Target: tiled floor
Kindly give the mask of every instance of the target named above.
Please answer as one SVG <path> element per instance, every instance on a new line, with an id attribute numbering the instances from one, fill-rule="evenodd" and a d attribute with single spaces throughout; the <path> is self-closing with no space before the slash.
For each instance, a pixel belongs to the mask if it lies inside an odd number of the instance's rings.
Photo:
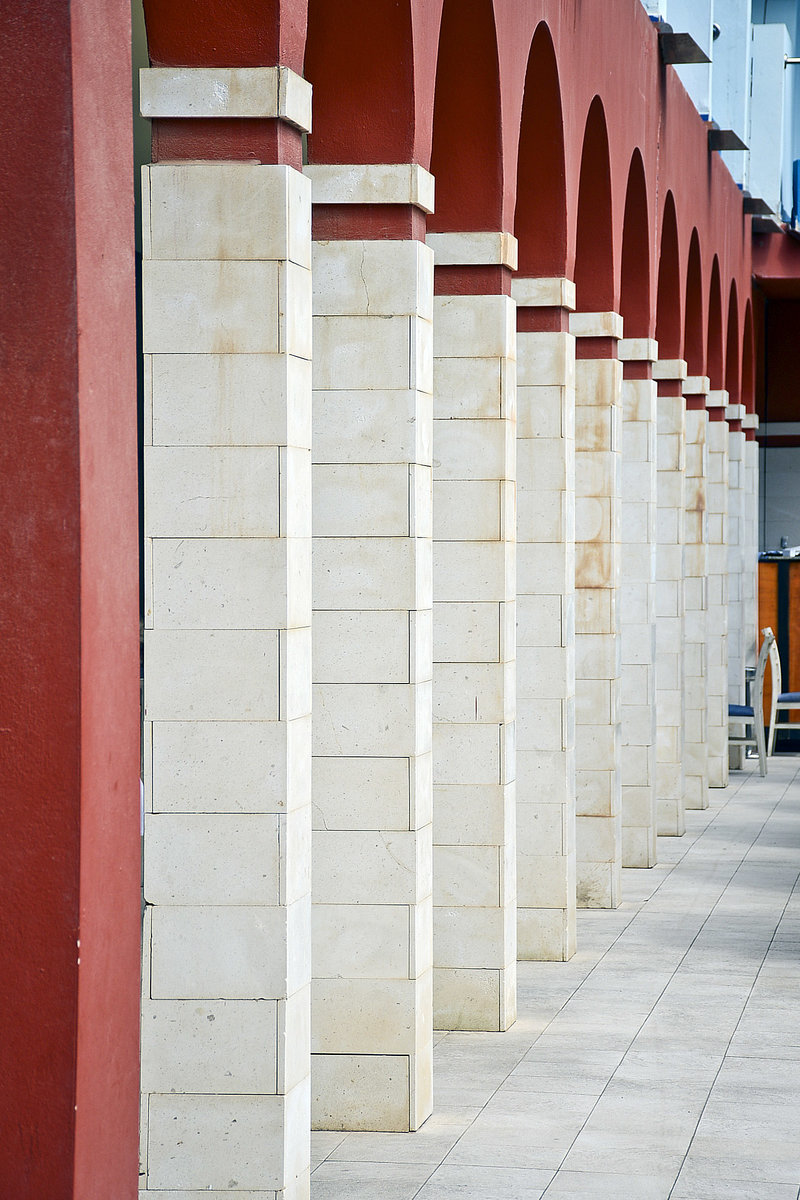
<path id="1" fill-rule="evenodd" d="M 505 1035 L 452 1033 L 441 1036 L 435 1052 L 435 1113 L 418 1134 L 314 1133 L 313 1200 L 541 1200 L 799 1200 L 800 1190 L 800 758 L 772 759 L 766 780 L 751 771 L 732 774 L 732 786 L 712 793 L 709 811 L 688 813 L 684 838 L 659 840 L 660 865 L 650 871 L 625 870 L 624 904 L 617 910 L 579 913 L 579 953 L 567 964 L 519 964 L 519 1022 Z"/>

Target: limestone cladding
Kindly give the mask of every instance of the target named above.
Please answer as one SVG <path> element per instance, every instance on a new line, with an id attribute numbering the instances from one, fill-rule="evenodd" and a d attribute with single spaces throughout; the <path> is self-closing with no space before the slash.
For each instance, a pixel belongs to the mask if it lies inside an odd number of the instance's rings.
<path id="1" fill-rule="evenodd" d="M 684 547 L 684 763 L 685 807 L 690 810 L 708 808 L 707 681 L 707 598 L 708 594 L 707 495 L 708 465 L 707 444 L 708 414 L 704 402 L 702 408 L 686 408 Z M 704 401 L 706 394 L 694 392 Z M 701 381 L 708 387 L 707 378 Z"/>
<path id="2" fill-rule="evenodd" d="M 656 602 L 657 448 L 656 441 L 657 383 L 652 379 L 624 379 L 622 384 L 621 549 L 621 715 L 622 861 L 624 866 L 647 868 L 656 863 Z M 653 362 L 658 356 L 657 343 L 649 339 L 625 339 L 619 343 L 619 359 L 629 362 Z"/>
<path id="3" fill-rule="evenodd" d="M 517 862 L 518 956 L 520 960 L 567 960 L 576 949 L 575 758 L 575 640 L 574 545 L 575 531 L 575 336 L 565 332 L 520 332 L 517 336 L 518 371 L 517 444 Z M 512 294 L 532 307 L 556 301 L 563 308 L 574 307 L 574 285 L 567 279 L 542 280 L 514 279 Z"/>
<path id="4" fill-rule="evenodd" d="M 142 1195 L 211 1194 L 231 1187 L 297 1200 L 308 1196 L 310 1099 L 311 601 L 311 284 L 310 187 L 300 174 L 285 166 L 218 164 L 150 165 L 143 172 L 145 412 L 145 785 L 142 1040 Z"/>
<path id="5" fill-rule="evenodd" d="M 743 431 L 729 429 L 728 541 L 728 703 L 744 704 L 745 688 L 745 615 L 746 571 L 751 563 L 748 552 L 745 498 L 746 494 L 745 435 Z M 729 766 L 740 767 L 743 763 L 743 747 L 730 747 L 729 752 Z M 732 419 L 739 420 L 744 416 L 744 405 L 730 405 L 727 412 Z"/>
<path id="6" fill-rule="evenodd" d="M 513 1022 L 516 1015 L 515 664 L 516 412 L 516 336 L 514 303 L 506 296 L 441 296 L 434 298 L 434 658 L 433 679 L 434 823 L 434 1021 L 438 1028 L 503 1031 Z"/>
<path id="7" fill-rule="evenodd" d="M 432 1110 L 432 546 L 432 343 L 433 253 L 418 241 L 315 241 L 313 251 L 314 370 L 313 384 L 314 636 L 313 669 L 313 978 L 312 1123 L 314 1128 L 405 1132 L 418 1128 Z M 336 186 L 327 167 L 326 187 Z"/>
<path id="8" fill-rule="evenodd" d="M 709 464 L 708 487 L 708 637 L 707 641 L 709 786 L 724 787 L 728 780 L 728 652 L 727 648 L 728 626 L 728 511 L 729 433 L 727 422 L 710 420 L 708 428 L 708 458 Z M 716 398 L 722 406 L 727 403 L 727 392 L 711 392 L 710 401 Z"/>
<path id="9" fill-rule="evenodd" d="M 686 407 L 683 395 L 659 395 L 657 403 L 657 485 L 658 505 L 656 559 L 657 569 L 656 602 L 657 824 L 659 834 L 679 836 L 685 831 L 684 726 L 684 565 Z M 681 360 L 661 360 L 653 365 L 656 380 L 679 383 L 686 378 L 686 364 Z"/>
<path id="10" fill-rule="evenodd" d="M 577 901 L 579 906 L 614 908 L 620 903 L 622 858 L 619 594 L 620 582 L 622 403 L 622 366 L 617 357 L 577 359 L 576 366 L 575 448 L 576 809 Z M 621 336 L 621 319 L 616 313 L 574 314 L 569 325 L 583 336 Z"/>

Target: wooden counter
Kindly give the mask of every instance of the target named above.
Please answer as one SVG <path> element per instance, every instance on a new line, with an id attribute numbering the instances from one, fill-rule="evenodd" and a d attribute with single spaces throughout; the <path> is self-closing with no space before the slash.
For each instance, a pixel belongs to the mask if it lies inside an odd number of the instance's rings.
<path id="1" fill-rule="evenodd" d="M 771 626 L 776 636 L 781 662 L 783 691 L 800 690 L 800 558 L 775 561 L 760 561 L 758 567 L 758 645 L 760 650 L 761 641 L 760 630 L 766 626 Z M 766 720 L 771 702 L 771 682 L 769 668 L 765 674 L 764 711 Z M 781 715 L 780 720 L 800 721 L 800 712 Z M 787 732 L 782 738 L 790 737 Z"/>

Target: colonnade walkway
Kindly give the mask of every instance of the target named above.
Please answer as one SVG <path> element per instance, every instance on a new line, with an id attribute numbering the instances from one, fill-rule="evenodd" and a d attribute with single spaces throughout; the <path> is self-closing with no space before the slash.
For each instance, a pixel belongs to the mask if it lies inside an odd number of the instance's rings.
<path id="1" fill-rule="evenodd" d="M 624 872 L 624 903 L 615 911 L 579 911 L 579 951 L 569 963 L 519 963 L 519 1019 L 507 1034 L 451 1033 L 441 1035 L 435 1053 L 435 1113 L 417 1134 L 314 1133 L 312 1200 L 600 1200 L 797 1200 L 800 1195 L 800 756 L 771 759 L 766 779 L 753 770 L 732 773 L 726 790 L 712 790 L 710 808 L 686 813 L 687 832 L 682 838 L 658 838 L 659 866 Z"/>

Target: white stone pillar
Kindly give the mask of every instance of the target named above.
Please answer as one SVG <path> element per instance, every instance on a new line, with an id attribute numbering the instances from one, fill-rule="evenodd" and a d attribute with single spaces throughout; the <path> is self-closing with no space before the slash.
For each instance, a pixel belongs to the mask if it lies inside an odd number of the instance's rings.
<path id="1" fill-rule="evenodd" d="M 617 313 L 574 313 L 570 319 L 570 329 L 576 336 L 575 481 L 576 703 L 576 800 L 577 898 L 578 906 L 614 908 L 620 903 L 622 830 L 621 813 L 620 648 L 619 625 L 620 543 L 620 481 L 622 414 L 622 367 L 616 355 L 616 344 L 622 334 L 622 319 Z M 584 357 L 583 339 L 599 339 L 604 357 Z"/>
<path id="2" fill-rule="evenodd" d="M 745 455 L 745 435 L 741 423 L 745 413 L 745 405 L 736 403 L 727 405 L 726 416 L 729 433 L 728 543 L 728 703 L 742 704 L 745 693 L 745 638 L 744 613 L 746 542 L 745 493 L 746 480 Z M 740 769 L 743 765 L 743 746 L 729 747 L 729 767 Z"/>
<path id="3" fill-rule="evenodd" d="M 431 690 L 432 686 L 431 487 L 433 254 L 418 240 L 352 240 L 313 242 L 314 360 L 313 463 L 314 508 L 313 969 L 312 1118 L 314 1128 L 395 1131 L 415 1130 L 432 1108 L 432 819 Z M 419 166 L 309 167 L 314 204 L 363 204 L 379 195 L 387 202 L 432 206 L 433 179 Z"/>
<path id="4" fill-rule="evenodd" d="M 144 956 L 142 1012 L 143 1168 L 140 1196 L 185 1197 L 227 1194 L 234 1181 L 241 1194 L 298 1200 L 309 1195 L 311 581 L 310 577 L 311 291 L 310 187 L 301 174 L 286 166 L 219 162 L 147 166 L 143 174 L 143 341 L 145 356 L 145 711 Z"/>
<path id="5" fill-rule="evenodd" d="M 658 344 L 650 339 L 623 339 L 619 344 L 619 357 L 623 364 L 622 402 L 623 406 L 621 486 L 621 569 L 620 602 L 622 769 L 622 861 L 624 866 L 646 868 L 656 863 L 656 544 L 657 504 L 657 385 L 652 376 L 652 365 L 658 358 Z"/>
<path id="6" fill-rule="evenodd" d="M 658 382 L 657 421 L 658 512 L 657 517 L 656 649 L 657 723 L 657 832 L 662 835 L 681 836 L 685 830 L 684 727 L 684 583 L 683 550 L 685 507 L 685 428 L 686 414 L 683 386 L 687 370 L 685 360 L 659 360 L 654 366 L 654 376 Z"/>
<path id="7" fill-rule="evenodd" d="M 686 402 L 684 549 L 684 764 L 685 806 L 688 810 L 708 808 L 708 739 L 707 676 L 708 518 L 707 511 L 708 497 L 707 478 L 708 472 L 707 439 L 708 417 L 706 402 L 710 386 L 708 377 L 687 377 L 684 384 L 684 395 Z"/>
<path id="8" fill-rule="evenodd" d="M 724 416 L 729 394 L 723 390 L 709 392 L 708 460 L 709 464 L 708 485 L 708 642 L 707 679 L 709 787 L 726 787 L 728 780 L 728 653 L 727 648 L 728 626 L 728 468 L 729 432 Z"/>
<path id="9" fill-rule="evenodd" d="M 755 435 L 759 419 L 755 413 L 745 415 L 741 423 L 745 433 L 744 462 L 745 478 L 743 503 L 745 538 L 743 578 L 743 642 L 745 667 L 755 667 L 758 653 L 757 640 L 758 553 L 759 549 L 759 450 Z"/>
<path id="10" fill-rule="evenodd" d="M 518 306 L 517 357 L 517 863 L 518 959 L 564 961 L 574 955 L 576 944 L 574 544 L 575 533 L 574 428 L 575 386 L 575 337 L 566 331 L 575 300 L 575 285 L 567 279 L 515 278 L 511 293 Z M 536 316 L 544 308 L 549 321 Z"/>
<path id="11" fill-rule="evenodd" d="M 514 302 L 506 295 L 441 295 L 434 299 L 434 961 L 434 1019 L 436 1028 L 506 1030 L 516 1018 L 515 639 L 516 322 Z M 452 234 L 428 235 L 437 266 L 516 265 L 516 242 L 506 234 Z"/>

